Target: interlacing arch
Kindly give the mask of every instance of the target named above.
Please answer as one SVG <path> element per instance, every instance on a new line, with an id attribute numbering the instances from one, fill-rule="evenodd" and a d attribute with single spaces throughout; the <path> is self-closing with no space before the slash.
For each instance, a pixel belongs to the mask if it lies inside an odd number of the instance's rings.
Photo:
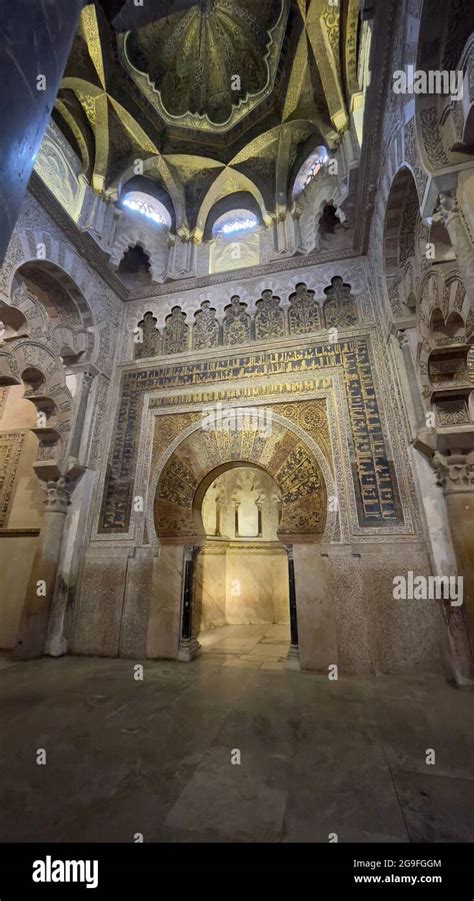
<path id="1" fill-rule="evenodd" d="M 21 257 L 17 252 L 14 266 L 4 266 L 8 279 L 2 286 L 5 292 L 0 294 L 0 317 L 2 324 L 0 335 L 0 382 L 2 386 L 24 385 L 24 398 L 33 403 L 37 412 L 36 425 L 31 429 L 39 440 L 34 469 L 40 479 L 46 481 L 58 479 L 68 471 L 68 451 L 73 427 L 74 401 L 66 382 L 66 371 L 73 372 L 76 364 L 90 362 L 98 355 L 95 334 L 95 316 L 92 311 L 92 305 L 97 307 L 96 288 L 85 267 L 71 251 L 48 235 L 28 230 L 21 233 Z M 40 259 L 32 254 L 32 241 L 36 247 L 47 248 L 52 259 Z"/>
<path id="2" fill-rule="evenodd" d="M 463 372 L 467 373 L 468 369 L 467 359 L 474 332 L 474 315 L 470 307 L 470 302 L 459 272 L 453 268 L 448 270 L 431 268 L 424 277 L 420 287 L 417 307 L 418 351 L 418 364 L 422 386 L 423 397 L 427 400 L 431 397 L 437 378 L 435 371 L 436 367 L 440 368 L 439 362 L 442 356 L 446 378 L 452 377 L 459 380 Z"/>
<path id="3" fill-rule="evenodd" d="M 41 342 L 25 338 L 12 341 L 7 351 L 0 348 L 0 385 L 7 386 L 24 384 L 24 397 L 33 403 L 37 411 L 37 424 L 32 430 L 38 438 L 38 447 L 34 469 L 39 478 L 45 481 L 57 478 L 64 474 L 67 452 L 72 425 L 73 411 L 73 400 L 66 383 L 64 366 L 60 358 Z"/>

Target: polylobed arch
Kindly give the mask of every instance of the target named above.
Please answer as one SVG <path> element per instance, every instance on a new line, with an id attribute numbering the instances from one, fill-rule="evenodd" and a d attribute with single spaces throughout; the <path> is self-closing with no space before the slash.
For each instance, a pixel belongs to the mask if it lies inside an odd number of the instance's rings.
<path id="1" fill-rule="evenodd" d="M 197 531 L 200 538 L 207 538 L 203 523 L 202 516 L 202 505 L 207 492 L 215 480 L 225 473 L 235 469 L 241 469 L 258 470 L 271 478 L 277 488 L 278 485 L 274 478 L 267 468 L 258 463 L 245 460 L 240 461 L 228 461 L 220 464 L 205 475 L 196 490 L 193 502 L 193 509 L 194 519 Z"/>
<path id="2" fill-rule="evenodd" d="M 444 270 L 440 267 L 434 267 L 429 270 L 424 277 L 420 286 L 417 308 L 418 350 L 417 354 L 423 398 L 430 398 L 433 388 L 431 381 L 432 364 L 439 354 L 443 355 L 447 366 L 450 358 L 457 359 L 456 368 L 462 365 L 467 373 L 467 358 L 473 338 L 473 330 L 474 322 L 470 308 L 470 302 L 459 272 L 455 270 Z"/>
<path id="3" fill-rule="evenodd" d="M 202 440 L 209 445 L 212 431 L 203 430 L 200 422 L 193 424 L 183 431 L 156 463 L 151 478 L 147 503 L 146 528 L 152 543 L 192 543 L 200 539 L 196 526 L 195 507 L 201 490 L 205 490 L 215 477 L 219 466 L 223 471 L 233 465 L 258 465 L 271 476 L 282 490 L 282 516 L 279 539 L 290 543 L 300 541 L 317 543 L 331 540 L 336 526 L 337 514 L 327 502 L 327 497 L 337 494 L 331 469 L 320 447 L 300 428 L 273 410 L 271 414 L 271 434 L 253 445 L 252 453 L 242 453 L 237 441 L 232 441 L 232 432 L 227 432 L 223 442 L 216 444 L 212 466 L 205 463 L 202 452 Z M 297 456 L 299 463 L 299 474 L 293 489 L 296 500 L 289 500 L 288 490 L 281 483 L 283 462 L 280 451 L 285 447 L 284 459 L 291 468 Z M 179 484 L 186 470 L 185 486 L 180 503 L 176 503 L 180 490 Z M 176 528 L 168 528 L 169 523 L 177 524 Z M 227 449 L 223 446 L 226 442 L 230 445 Z M 259 407 L 263 414 L 266 408 Z"/>
<path id="4" fill-rule="evenodd" d="M 38 439 L 38 451 L 33 467 L 40 480 L 56 479 L 61 476 L 65 466 L 73 423 L 74 402 L 66 382 L 67 369 L 77 363 L 95 360 L 98 350 L 98 335 L 95 329 L 96 318 L 104 320 L 105 306 L 94 280 L 86 266 L 69 247 L 42 230 L 23 229 L 17 232 L 10 246 L 9 252 L 13 265 L 9 265 L 8 257 L 2 272 L 0 302 L 9 328 L 0 349 L 0 380 L 3 385 L 25 385 L 24 398 L 33 403 L 39 416 L 33 431 Z"/>
<path id="5" fill-rule="evenodd" d="M 0 271 L 0 301 L 9 306 L 15 307 L 26 316 L 29 332 L 38 335 L 47 329 L 48 318 L 44 309 L 32 293 L 28 291 L 21 277 L 21 268 L 28 264 L 44 267 L 43 271 L 54 277 L 71 298 L 79 312 L 81 323 L 76 332 L 76 340 L 83 344 L 82 361 L 96 361 L 99 353 L 100 333 L 107 320 L 107 307 L 100 290 L 88 267 L 69 245 L 59 240 L 46 230 L 26 228 L 17 230 L 12 240 L 3 267 Z M 50 327 L 46 340 L 56 345 L 53 331 Z M 60 338 L 59 344 L 69 343 Z M 63 328 L 68 326 L 58 323 Z M 22 296 L 18 298 L 18 291 Z"/>
<path id="6" fill-rule="evenodd" d="M 62 361 L 43 343 L 26 338 L 14 342 L 7 352 L 0 351 L 0 386 L 24 385 L 24 398 L 34 404 L 39 415 L 36 425 L 32 430 L 39 439 L 37 456 L 34 466 L 37 476 L 45 481 L 49 478 L 57 478 L 61 471 L 61 464 L 65 458 L 72 426 L 73 408 L 73 400 L 66 383 L 65 371 Z"/>

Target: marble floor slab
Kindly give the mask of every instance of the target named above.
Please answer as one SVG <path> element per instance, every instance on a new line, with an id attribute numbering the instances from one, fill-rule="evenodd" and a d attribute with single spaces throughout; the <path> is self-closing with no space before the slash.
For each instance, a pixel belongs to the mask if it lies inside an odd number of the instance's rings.
<path id="1" fill-rule="evenodd" d="M 214 635 L 208 651 L 190 663 L 144 660 L 144 681 L 134 680 L 135 661 L 71 657 L 22 662 L 0 668 L 0 758 L 0 841 L 131 841 L 138 831 L 149 841 L 327 842 L 330 833 L 337 833 L 340 841 L 415 842 L 474 842 L 474 744 L 473 691 L 457 690 L 436 676 L 341 677 L 336 683 L 317 673 L 288 671 L 281 660 L 282 631 L 268 627 L 239 627 Z M 272 649 L 273 657 L 252 656 L 258 646 Z M 425 749 L 435 749 L 435 765 L 426 764 Z M 46 765 L 37 765 L 38 749 L 46 750 Z M 221 655 L 209 651 L 223 642 Z"/>
<path id="2" fill-rule="evenodd" d="M 214 629 L 201 632 L 198 638 L 202 649 L 202 653 L 211 656 L 222 656 L 226 657 L 225 665 L 242 667 L 249 666 L 268 669 L 279 669 L 283 668 L 289 645 L 289 624 L 263 624 L 254 625 L 227 625 Z"/>

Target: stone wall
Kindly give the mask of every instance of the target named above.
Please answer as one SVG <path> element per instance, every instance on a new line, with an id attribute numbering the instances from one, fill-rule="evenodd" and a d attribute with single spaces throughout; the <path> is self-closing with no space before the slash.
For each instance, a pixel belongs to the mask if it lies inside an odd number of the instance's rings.
<path id="1" fill-rule="evenodd" d="M 229 545 L 210 545 L 203 548 L 197 557 L 195 569 L 193 627 L 194 632 L 231 624 L 289 623 L 288 572 L 287 557 L 283 548 L 260 547 L 242 542 Z"/>
<path id="2" fill-rule="evenodd" d="M 372 545 L 368 544 L 323 546 L 294 545 L 294 550 L 300 654 L 302 668 L 326 671 L 335 663 L 343 673 L 383 673 L 438 669 L 441 622 L 437 601 L 397 600 L 393 599 L 393 578 L 412 570 L 416 574 L 429 574 L 430 567 L 425 548 L 419 543 L 391 543 Z"/>

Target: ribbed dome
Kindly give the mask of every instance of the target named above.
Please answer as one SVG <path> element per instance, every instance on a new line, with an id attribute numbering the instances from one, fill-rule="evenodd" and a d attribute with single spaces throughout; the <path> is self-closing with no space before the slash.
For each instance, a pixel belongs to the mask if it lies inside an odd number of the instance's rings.
<path id="1" fill-rule="evenodd" d="M 179 117 L 189 114 L 207 117 L 212 123 L 221 124 L 228 121 L 236 107 L 265 90 L 269 79 L 268 52 L 272 42 L 271 32 L 278 21 L 282 10 L 282 0 L 201 0 L 190 9 L 153 23 L 128 34 L 126 41 L 126 50 L 129 61 L 136 70 L 147 76 L 155 91 L 159 92 L 162 105 L 170 116 Z M 240 89 L 236 89 L 236 76 L 240 77 Z"/>

